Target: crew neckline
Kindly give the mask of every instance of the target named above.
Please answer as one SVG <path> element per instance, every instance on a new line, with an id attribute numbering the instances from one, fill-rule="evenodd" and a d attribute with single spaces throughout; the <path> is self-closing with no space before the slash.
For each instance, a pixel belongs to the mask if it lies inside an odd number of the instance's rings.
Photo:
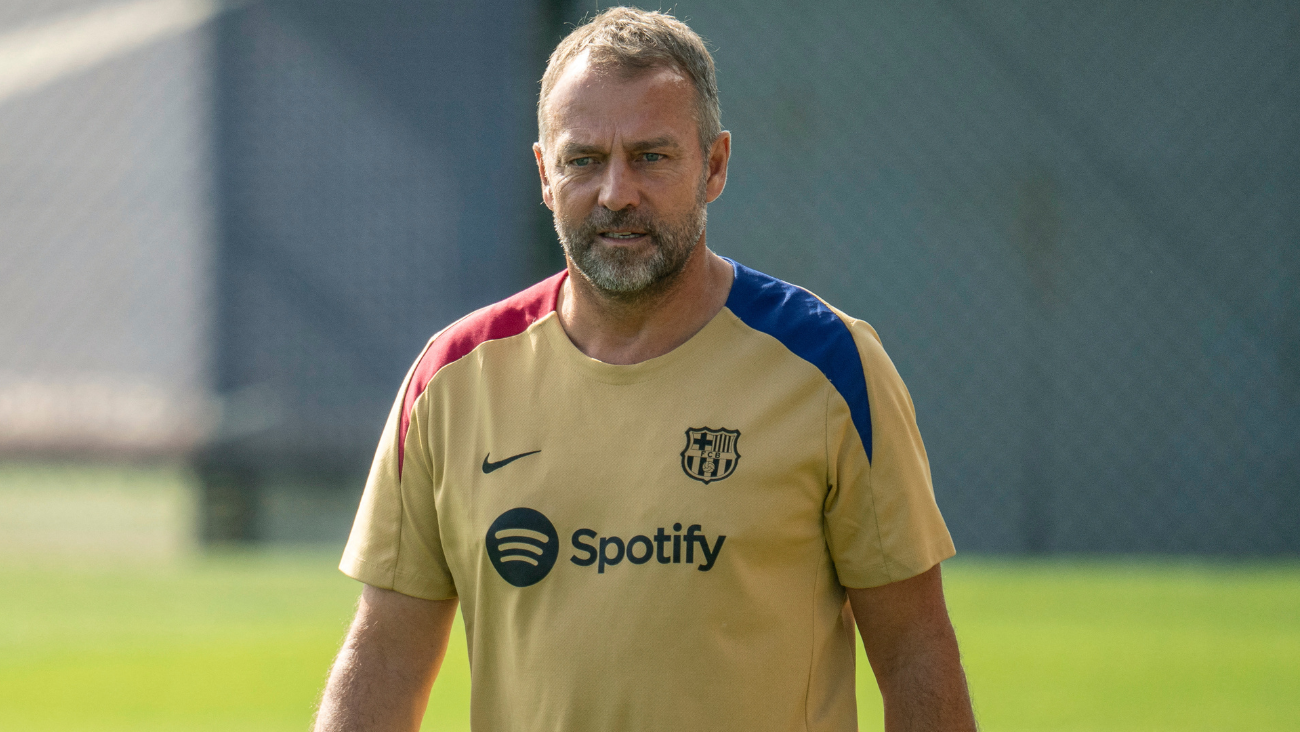
<path id="1" fill-rule="evenodd" d="M 586 355 L 572 342 L 560 321 L 558 311 L 559 293 L 557 289 L 557 307 L 545 320 L 554 322 L 543 323 L 542 331 L 553 350 L 578 371 L 593 379 L 607 384 L 622 385 L 641 383 L 655 379 L 683 365 L 687 365 L 699 358 L 712 339 L 713 332 L 725 327 L 723 314 L 729 312 L 726 304 L 699 330 L 683 343 L 666 353 L 639 363 L 623 365 L 607 363 Z M 722 257 L 733 269 L 732 287 L 738 274 L 735 261 Z"/>

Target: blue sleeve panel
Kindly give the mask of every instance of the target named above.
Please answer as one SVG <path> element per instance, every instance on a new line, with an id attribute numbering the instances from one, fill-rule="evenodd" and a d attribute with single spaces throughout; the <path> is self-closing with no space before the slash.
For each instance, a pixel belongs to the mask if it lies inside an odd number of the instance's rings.
<path id="1" fill-rule="evenodd" d="M 872 460 L 872 434 L 870 406 L 861 356 L 847 325 L 819 299 L 805 290 L 727 259 L 735 268 L 735 277 L 726 306 L 746 325 L 774 337 L 793 353 L 817 367 L 833 385 L 848 404 L 854 425 L 864 446 L 868 462 Z"/>

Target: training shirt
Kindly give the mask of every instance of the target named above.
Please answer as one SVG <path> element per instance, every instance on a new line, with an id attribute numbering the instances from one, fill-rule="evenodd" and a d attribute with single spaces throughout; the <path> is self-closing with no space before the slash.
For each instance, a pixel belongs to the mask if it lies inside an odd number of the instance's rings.
<path id="1" fill-rule="evenodd" d="M 668 354 L 634 365 L 611 365 L 587 357 L 571 343 L 554 312 L 565 272 L 458 321 L 433 337 L 406 378 L 385 427 L 340 569 L 364 583 L 427 599 L 460 598 L 471 662 L 471 726 L 481 731 L 856 730 L 854 632 L 844 618 L 845 587 L 872 587 L 915 576 L 954 553 L 936 502 L 911 399 L 873 329 L 799 288 L 732 262 L 736 274 L 726 305 L 701 331 Z"/>

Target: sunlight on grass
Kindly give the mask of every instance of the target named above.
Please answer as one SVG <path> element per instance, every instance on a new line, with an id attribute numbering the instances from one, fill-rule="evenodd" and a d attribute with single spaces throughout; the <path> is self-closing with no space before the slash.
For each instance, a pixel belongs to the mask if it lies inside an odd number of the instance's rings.
<path id="1" fill-rule="evenodd" d="M 360 588 L 335 570 L 336 550 L 198 555 L 163 567 L 0 567 L 0 731 L 305 730 Z M 945 565 L 949 600 L 983 727 L 988 730 L 1291 730 L 1300 713 L 1300 565 L 1099 561 L 1077 562 L 962 560 Z M 444 731 L 467 730 L 469 681 L 463 630 L 458 623 L 423 729 Z M 864 657 L 857 670 L 862 730 L 880 729 L 880 703 Z"/>

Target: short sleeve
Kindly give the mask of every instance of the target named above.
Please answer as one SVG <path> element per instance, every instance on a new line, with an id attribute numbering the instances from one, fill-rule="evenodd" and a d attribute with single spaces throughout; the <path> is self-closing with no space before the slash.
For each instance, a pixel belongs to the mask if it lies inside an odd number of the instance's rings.
<path id="1" fill-rule="evenodd" d="M 367 584 L 419 598 L 439 600 L 458 596 L 444 555 L 440 535 L 432 466 L 426 437 L 428 428 L 427 392 L 422 394 L 412 404 L 403 448 L 399 449 L 406 390 L 411 387 L 412 377 L 408 374 L 385 425 L 340 566 L 342 573 Z"/>
<path id="2" fill-rule="evenodd" d="M 826 430 L 829 486 L 824 512 L 829 548 L 841 585 L 852 588 L 874 587 L 916 576 L 956 553 L 935 499 L 928 460 L 917 424 L 912 399 L 872 327 L 835 311 L 850 330 L 862 362 L 871 427 L 864 439 L 854 424 L 850 407 L 838 390 L 828 389 Z"/>

